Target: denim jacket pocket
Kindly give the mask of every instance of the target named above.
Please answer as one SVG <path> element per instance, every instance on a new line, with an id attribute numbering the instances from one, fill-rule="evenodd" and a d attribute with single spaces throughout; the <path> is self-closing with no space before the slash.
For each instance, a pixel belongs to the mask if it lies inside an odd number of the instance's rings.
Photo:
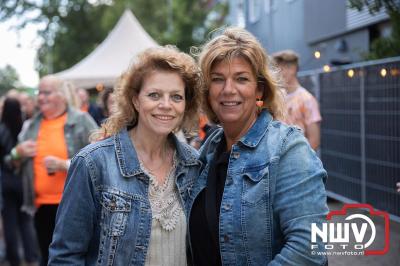
<path id="1" fill-rule="evenodd" d="M 128 215 L 131 211 L 131 199 L 123 197 L 123 196 L 109 192 L 103 192 L 101 196 L 101 203 L 102 207 L 101 222 L 104 229 L 108 236 L 119 236 L 123 235 L 126 227 L 127 219 Z"/>
<path id="2" fill-rule="evenodd" d="M 264 165 L 248 167 L 244 169 L 243 178 L 243 186 L 242 199 L 244 204 L 251 205 L 255 205 L 266 200 L 269 193 L 269 164 L 264 164 Z"/>

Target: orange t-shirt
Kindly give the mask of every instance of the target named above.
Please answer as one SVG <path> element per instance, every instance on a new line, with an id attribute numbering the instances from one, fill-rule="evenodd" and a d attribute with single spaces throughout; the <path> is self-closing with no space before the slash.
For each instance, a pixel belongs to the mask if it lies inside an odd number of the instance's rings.
<path id="1" fill-rule="evenodd" d="M 67 117 L 67 113 L 55 119 L 49 120 L 43 119 L 41 122 L 37 139 L 37 153 L 33 160 L 34 166 L 34 185 L 36 197 L 35 202 L 37 206 L 44 204 L 59 204 L 61 200 L 63 190 L 66 177 L 66 171 L 58 171 L 52 175 L 48 175 L 44 162 L 44 157 L 51 155 L 65 160 L 68 159 L 68 154 L 67 147 L 64 135 L 64 127 Z"/>

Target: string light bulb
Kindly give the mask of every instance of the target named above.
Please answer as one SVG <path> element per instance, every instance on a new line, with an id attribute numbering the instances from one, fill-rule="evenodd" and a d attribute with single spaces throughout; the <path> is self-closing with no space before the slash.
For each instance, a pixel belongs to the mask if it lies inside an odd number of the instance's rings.
<path id="1" fill-rule="evenodd" d="M 387 74 L 387 70 L 384 68 L 383 67 L 380 71 L 380 75 L 383 77 L 385 77 Z"/>
<path id="2" fill-rule="evenodd" d="M 353 69 L 349 69 L 347 72 L 347 76 L 350 78 L 353 78 L 355 73 Z"/>

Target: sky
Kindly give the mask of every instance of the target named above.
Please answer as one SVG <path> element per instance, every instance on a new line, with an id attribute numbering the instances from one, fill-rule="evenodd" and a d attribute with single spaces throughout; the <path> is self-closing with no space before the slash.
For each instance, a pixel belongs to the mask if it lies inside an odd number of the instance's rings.
<path id="1" fill-rule="evenodd" d="M 15 68 L 23 85 L 30 87 L 37 87 L 39 77 L 35 69 L 35 62 L 36 52 L 41 43 L 40 39 L 37 35 L 38 25 L 28 25 L 22 30 L 18 32 L 9 28 L 13 21 L 8 21 L 0 23 L 0 67 L 2 68 L 9 64 Z"/>

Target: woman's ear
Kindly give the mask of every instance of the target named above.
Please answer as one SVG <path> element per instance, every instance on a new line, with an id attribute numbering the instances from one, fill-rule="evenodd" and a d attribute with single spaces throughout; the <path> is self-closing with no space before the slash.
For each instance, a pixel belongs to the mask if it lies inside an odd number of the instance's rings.
<path id="1" fill-rule="evenodd" d="M 132 100 L 132 104 L 133 102 L 134 107 L 136 110 L 137 111 L 138 111 L 140 106 L 139 102 L 138 95 L 134 94 L 136 95 L 133 95 Z"/>
<path id="2" fill-rule="evenodd" d="M 264 78 L 259 78 L 257 81 L 257 85 L 256 98 L 263 99 L 263 97 L 265 90 L 266 82 Z"/>

